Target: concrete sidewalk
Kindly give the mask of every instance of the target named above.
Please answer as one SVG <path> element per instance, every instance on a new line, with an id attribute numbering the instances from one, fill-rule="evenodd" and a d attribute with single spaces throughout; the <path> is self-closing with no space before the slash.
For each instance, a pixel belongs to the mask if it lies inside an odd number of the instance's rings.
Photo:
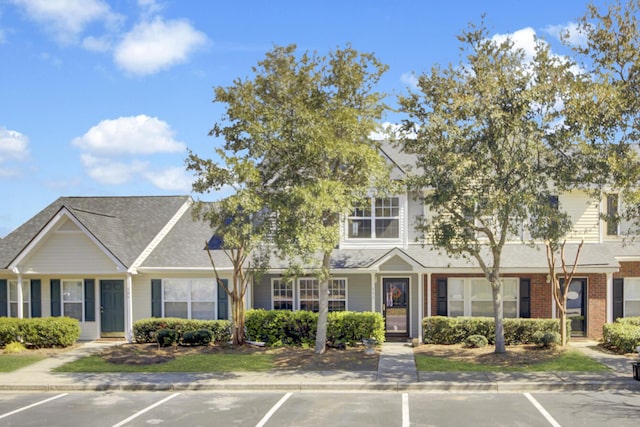
<path id="1" fill-rule="evenodd" d="M 74 349 L 10 373 L 0 373 L 0 390 L 49 391 L 134 390 L 217 390 L 348 391 L 389 391 L 462 392 L 512 392 L 620 390 L 640 391 L 640 382 L 632 379 L 631 359 L 621 356 L 606 354 L 596 350 L 597 342 L 581 341 L 571 344 L 589 356 L 609 366 L 612 371 L 603 373 L 578 373 L 556 372 L 532 373 L 450 372 L 417 372 L 411 346 L 406 343 L 383 343 L 377 371 L 278 371 L 263 373 L 244 372 L 224 373 L 202 373 L 138 374 L 116 373 L 77 374 L 50 372 L 56 367 L 98 351 L 107 346 L 121 344 L 113 342 L 87 342 Z"/>

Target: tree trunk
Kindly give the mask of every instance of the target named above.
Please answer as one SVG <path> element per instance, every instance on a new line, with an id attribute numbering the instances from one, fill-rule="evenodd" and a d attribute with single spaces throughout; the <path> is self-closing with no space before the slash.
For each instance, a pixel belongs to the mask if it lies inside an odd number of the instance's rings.
<path id="1" fill-rule="evenodd" d="M 231 293 L 232 307 L 231 306 L 232 314 L 232 341 L 233 345 L 243 345 L 245 342 L 245 337 L 244 330 L 245 320 L 244 299 L 241 294 L 242 290 L 241 288 L 242 284 L 241 280 L 236 279 L 234 282 L 234 288 Z M 236 283 L 240 281 L 240 284 Z"/>
<path id="2" fill-rule="evenodd" d="M 327 326 L 328 320 L 328 309 L 329 277 L 328 273 L 330 270 L 330 261 L 331 253 L 325 253 L 323 256 L 323 263 L 322 270 L 323 268 L 322 280 L 319 281 L 319 306 L 315 351 L 316 354 L 323 354 L 326 349 Z"/>
<path id="3" fill-rule="evenodd" d="M 495 331 L 495 353 L 501 354 L 506 352 L 503 321 L 503 310 L 501 292 L 501 284 L 499 283 L 491 283 L 493 300 Z"/>

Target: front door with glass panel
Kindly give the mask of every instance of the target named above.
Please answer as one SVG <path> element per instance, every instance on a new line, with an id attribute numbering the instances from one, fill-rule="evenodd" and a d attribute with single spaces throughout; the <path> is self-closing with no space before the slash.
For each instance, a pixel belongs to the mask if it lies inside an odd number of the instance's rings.
<path id="1" fill-rule="evenodd" d="M 587 331 L 586 318 L 586 300 L 587 280 L 583 278 L 578 279 L 573 279 L 569 287 L 567 294 L 567 317 L 571 322 L 571 336 L 585 336 Z"/>
<path id="2" fill-rule="evenodd" d="M 408 326 L 409 318 L 409 278 L 383 278 L 383 312 L 385 319 L 386 332 L 387 336 L 391 336 L 404 337 L 408 336 L 409 330 Z"/>

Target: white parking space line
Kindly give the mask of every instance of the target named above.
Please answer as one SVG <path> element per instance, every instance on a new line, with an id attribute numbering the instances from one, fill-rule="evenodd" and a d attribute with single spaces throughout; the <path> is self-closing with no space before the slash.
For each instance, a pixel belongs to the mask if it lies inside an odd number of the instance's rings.
<path id="1" fill-rule="evenodd" d="M 64 394 L 57 395 L 52 397 L 32 404 L 15 410 L 4 414 L 0 415 L 0 419 L 2 419 L 8 417 L 12 415 L 20 412 L 37 406 L 54 400 L 65 396 L 69 394 L 67 393 L 62 393 Z"/>
<path id="2" fill-rule="evenodd" d="M 181 393 L 175 393 L 158 402 L 145 408 L 122 421 L 114 425 L 113 427 L 119 427 L 129 422 L 143 414 L 160 405 L 172 399 Z"/>
<path id="3" fill-rule="evenodd" d="M 257 427 L 263 427 L 266 423 L 277 410 L 290 398 L 293 393 L 289 392 L 290 393 L 285 394 L 265 415 L 256 426 Z"/>
<path id="4" fill-rule="evenodd" d="M 409 427 L 410 425 L 409 404 L 409 398 L 408 393 L 403 393 L 402 396 L 402 427 Z"/>
<path id="5" fill-rule="evenodd" d="M 536 408 L 547 420 L 552 426 L 557 427 L 561 427 L 561 426 L 544 408 L 530 393 L 524 393 L 524 395 Z"/>

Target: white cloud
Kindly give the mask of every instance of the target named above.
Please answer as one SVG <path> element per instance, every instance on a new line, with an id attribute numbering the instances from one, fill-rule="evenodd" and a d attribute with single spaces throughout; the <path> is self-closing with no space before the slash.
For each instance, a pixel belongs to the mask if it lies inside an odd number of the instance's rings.
<path id="1" fill-rule="evenodd" d="M 72 144 L 88 152 L 103 155 L 138 154 L 150 154 L 162 152 L 180 152 L 186 149 L 186 145 L 174 139 L 174 132 L 167 123 L 157 118 L 144 115 L 140 115 L 133 117 L 122 117 L 112 120 L 103 120 L 82 136 L 74 139 Z"/>
<path id="2" fill-rule="evenodd" d="M 111 50 L 112 44 L 109 37 L 98 37 L 88 36 L 83 39 L 82 43 L 82 47 L 87 50 L 95 52 L 106 52 Z"/>
<path id="3" fill-rule="evenodd" d="M 497 34 L 492 37 L 492 40 L 498 43 L 506 41 L 508 37 L 513 43 L 513 49 L 522 49 L 525 55 L 525 60 L 528 61 L 532 60 L 535 55 L 536 37 L 536 33 L 534 29 L 528 27 L 509 34 Z"/>
<path id="4" fill-rule="evenodd" d="M 189 175 L 185 168 L 181 167 L 173 167 L 160 171 L 143 173 L 143 176 L 154 185 L 160 189 L 168 191 L 191 192 L 192 188 L 193 176 Z"/>
<path id="5" fill-rule="evenodd" d="M 412 72 L 402 73 L 400 80 L 401 78 L 401 82 L 405 84 L 414 89 L 418 87 L 418 77 Z"/>
<path id="6" fill-rule="evenodd" d="M 82 163 L 90 176 L 95 180 L 101 184 L 114 185 L 124 184 L 131 181 L 137 174 L 143 172 L 148 166 L 148 162 L 134 161 L 128 162 L 118 161 L 110 158 L 102 157 L 97 157 L 90 154 L 82 154 L 81 159 Z"/>
<path id="7" fill-rule="evenodd" d="M 0 127 L 0 164 L 1 164 L 9 160 L 26 160 L 28 157 L 28 147 L 29 141 L 28 137 L 16 131 Z"/>
<path id="8" fill-rule="evenodd" d="M 165 21 L 157 16 L 152 22 L 143 22 L 135 26 L 132 31 L 126 34 L 120 44 L 116 47 L 114 55 L 115 62 L 124 70 L 130 73 L 140 75 L 148 75 L 170 67 L 176 64 L 185 62 L 192 51 L 205 44 L 207 40 L 205 34 L 196 30 L 186 20 L 177 20 Z"/>
<path id="9" fill-rule="evenodd" d="M 586 46 L 587 42 L 587 35 L 583 32 L 581 30 L 577 23 L 570 22 L 570 23 L 563 25 L 551 25 L 545 28 L 546 32 L 560 40 L 561 38 L 566 36 L 566 40 L 568 41 L 570 45 L 577 46 Z"/>
<path id="10" fill-rule="evenodd" d="M 10 0 L 16 5 L 22 8 L 31 19 L 44 25 L 49 32 L 50 30 L 60 42 L 67 43 L 73 42 L 77 35 L 81 34 L 90 23 L 98 21 L 104 22 L 109 27 L 115 27 L 123 20 L 122 16 L 112 12 L 108 4 L 102 0 Z"/>

